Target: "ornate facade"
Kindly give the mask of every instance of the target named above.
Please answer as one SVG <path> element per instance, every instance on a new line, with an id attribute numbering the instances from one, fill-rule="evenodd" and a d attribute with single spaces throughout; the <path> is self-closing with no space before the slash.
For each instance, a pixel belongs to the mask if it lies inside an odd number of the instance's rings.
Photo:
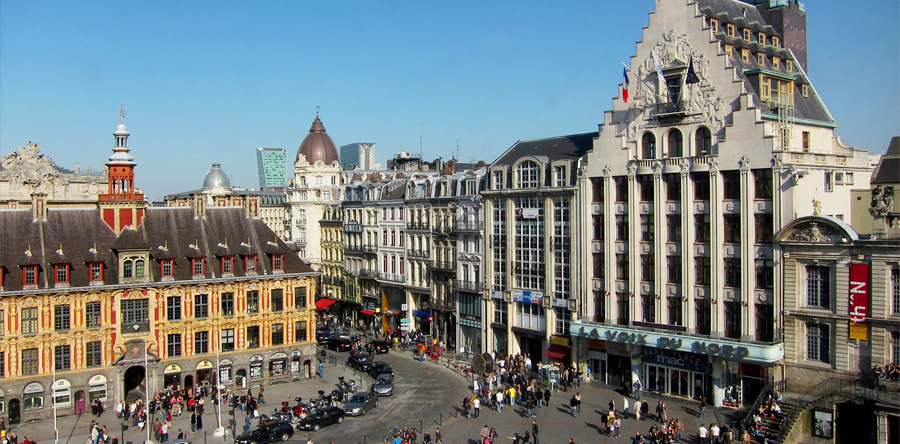
<path id="1" fill-rule="evenodd" d="M 127 135 L 122 124 L 116 132 L 116 146 L 108 164 L 111 174 L 105 192 L 98 195 L 99 209 L 49 209 L 45 193 L 33 193 L 29 207 L 0 212 L 0 335 L 0 405 L 10 424 L 51 416 L 51 397 L 55 402 L 58 414 L 82 413 L 91 399 L 99 398 L 109 403 L 139 397 L 172 384 L 196 390 L 201 385 L 220 384 L 236 389 L 310 377 L 314 355 L 313 295 L 316 291 L 316 274 L 248 208 L 208 208 L 202 198 L 185 208 L 148 208 L 134 187 L 134 163 L 127 147 Z"/>

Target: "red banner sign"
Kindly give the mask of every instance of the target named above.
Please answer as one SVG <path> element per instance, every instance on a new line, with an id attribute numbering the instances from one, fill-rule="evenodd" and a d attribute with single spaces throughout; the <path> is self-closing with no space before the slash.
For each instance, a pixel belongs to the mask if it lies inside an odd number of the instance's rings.
<path id="1" fill-rule="evenodd" d="M 849 310 L 849 317 L 851 322 L 865 322 L 868 316 L 869 300 L 869 265 L 864 263 L 851 263 L 850 268 Z"/>

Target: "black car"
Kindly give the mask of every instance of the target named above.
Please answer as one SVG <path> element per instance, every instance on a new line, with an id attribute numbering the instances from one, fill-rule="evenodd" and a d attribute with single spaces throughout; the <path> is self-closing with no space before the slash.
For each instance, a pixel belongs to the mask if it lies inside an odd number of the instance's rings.
<path id="1" fill-rule="evenodd" d="M 339 337 L 331 337 L 326 343 L 326 348 L 337 351 L 350 351 L 352 343 L 349 338 Z"/>
<path id="2" fill-rule="evenodd" d="M 331 406 L 317 410 L 309 414 L 306 419 L 299 421 L 296 428 L 299 430 L 308 430 L 317 431 L 321 428 L 335 423 L 339 424 L 343 422 L 345 414 L 344 410 L 338 407 Z"/>
<path id="3" fill-rule="evenodd" d="M 316 338 L 317 344 L 321 345 L 326 343 L 332 336 L 332 332 L 329 330 L 317 330 L 316 333 Z"/>
<path id="4" fill-rule="evenodd" d="M 369 375 L 377 379 L 378 376 L 382 374 L 389 374 L 393 377 L 393 372 L 391 367 L 387 364 L 379 361 L 380 362 L 374 362 L 369 369 L 368 372 Z"/>
<path id="5" fill-rule="evenodd" d="M 287 442 L 294 434 L 294 429 L 288 422 L 277 420 L 262 422 L 248 433 L 244 433 L 237 436 L 235 440 L 236 444 L 260 444 L 273 443 L 277 441 Z"/>
<path id="6" fill-rule="evenodd" d="M 368 355 L 363 353 L 359 353 L 352 355 L 348 358 L 347 363 L 348 367 L 354 368 L 362 372 L 368 372 L 372 366 L 372 362 Z"/>
<path id="7" fill-rule="evenodd" d="M 366 350 L 369 350 L 370 345 L 373 348 L 375 353 L 380 354 L 387 354 L 390 349 L 390 342 L 386 340 L 374 340 L 369 342 L 368 342 L 366 346 Z"/>

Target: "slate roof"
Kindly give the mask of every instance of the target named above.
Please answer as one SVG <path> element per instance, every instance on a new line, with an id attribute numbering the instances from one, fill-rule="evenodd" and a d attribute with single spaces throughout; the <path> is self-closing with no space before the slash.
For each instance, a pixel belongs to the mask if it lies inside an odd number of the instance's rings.
<path id="1" fill-rule="evenodd" d="M 150 282 L 160 282 L 160 259 L 174 259 L 173 280 L 192 280 L 191 258 L 202 257 L 206 259 L 205 278 L 222 278 L 221 261 L 224 256 L 234 256 L 233 277 L 247 276 L 244 265 L 247 255 L 257 255 L 257 275 L 271 274 L 272 254 L 283 254 L 283 271 L 288 274 L 314 272 L 262 220 L 247 217 L 245 209 L 237 207 L 207 208 L 205 218 L 194 218 L 194 209 L 187 207 L 153 207 L 146 210 L 144 219 L 138 229 L 125 229 L 119 236 L 101 219 L 99 210 L 49 209 L 46 220 L 34 220 L 31 209 L 0 211 L 0 272 L 5 273 L 1 292 L 23 290 L 21 275 L 23 265 L 39 265 L 38 289 L 54 288 L 53 264 L 70 264 L 69 288 L 90 286 L 88 263 L 104 262 L 104 285 L 118 284 L 118 255 L 125 253 L 150 253 L 151 263 L 146 268 Z"/>
<path id="2" fill-rule="evenodd" d="M 771 106 L 760 99 L 759 74 L 766 74 L 793 79 L 795 84 L 794 93 L 795 118 L 812 120 L 830 124 L 835 123 L 833 118 L 814 89 L 802 66 L 797 61 L 789 49 L 784 47 L 776 48 L 770 45 L 760 45 L 756 40 L 756 33 L 763 32 L 769 37 L 778 36 L 784 42 L 780 23 L 769 23 L 766 14 L 757 8 L 767 9 L 769 4 L 765 3 L 755 6 L 739 0 L 696 0 L 701 14 L 720 20 L 719 32 L 714 35 L 720 41 L 734 46 L 734 56 L 731 62 L 738 68 L 737 72 L 747 88 L 754 93 L 760 106 L 770 114 L 778 114 L 777 107 Z M 725 24 L 732 23 L 737 27 L 737 35 L 732 38 L 727 35 Z M 749 42 L 743 39 L 740 31 L 744 28 L 751 28 L 753 41 Z M 748 62 L 742 62 L 741 50 L 748 48 L 751 54 Z M 786 60 L 794 60 L 794 72 L 786 72 Z M 766 54 L 766 61 L 764 65 L 759 65 L 757 57 L 758 52 Z M 778 56 L 782 61 L 777 70 L 772 64 L 772 56 Z M 809 88 L 807 97 L 803 97 L 800 90 L 805 83 Z"/>
<path id="3" fill-rule="evenodd" d="M 0 269 L 4 274 L 4 291 L 23 290 L 21 275 L 23 265 L 39 265 L 38 288 L 48 288 L 48 280 L 53 278 L 53 264 L 70 264 L 69 287 L 89 286 L 89 262 L 105 262 L 104 283 L 114 284 L 118 266 L 110 249 L 116 238 L 115 232 L 101 219 L 98 210 L 55 209 L 49 210 L 46 220 L 34 220 L 31 209 L 0 211 L 0 255 Z"/>
<path id="4" fill-rule="evenodd" d="M 593 147 L 593 139 L 597 137 L 597 132 L 586 133 L 554 137 L 543 139 L 519 141 L 499 157 L 492 165 L 511 165 L 524 156 L 534 156 L 548 163 L 557 160 L 576 160 L 584 156 Z"/>
<path id="5" fill-rule="evenodd" d="M 871 184 L 875 185 L 882 184 L 896 184 L 900 183 L 900 137 L 893 137 L 886 152 L 881 158 L 872 176 Z"/>

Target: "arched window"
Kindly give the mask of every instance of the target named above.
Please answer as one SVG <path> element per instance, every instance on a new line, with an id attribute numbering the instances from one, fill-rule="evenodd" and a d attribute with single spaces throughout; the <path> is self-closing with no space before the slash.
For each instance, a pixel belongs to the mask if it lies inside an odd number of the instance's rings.
<path id="1" fill-rule="evenodd" d="M 541 184 L 540 178 L 541 176 L 541 168 L 536 162 L 530 161 L 525 161 L 518 165 L 516 169 L 516 180 L 517 188 L 521 189 L 528 188 L 538 188 Z"/>
<path id="2" fill-rule="evenodd" d="M 134 271 L 135 277 L 139 278 L 144 276 L 144 266 L 145 264 L 143 259 L 137 259 L 135 262 L 135 273 Z"/>
<path id="3" fill-rule="evenodd" d="M 654 134 L 650 132 L 645 132 L 642 138 L 642 159 L 652 159 L 656 158 L 656 139 Z"/>
<path id="4" fill-rule="evenodd" d="M 128 259 L 126 259 L 123 263 L 123 269 L 122 274 L 123 278 L 129 278 L 133 277 L 133 267 L 134 265 L 132 260 Z"/>
<path id="5" fill-rule="evenodd" d="M 668 142 L 667 146 L 668 152 L 668 157 L 672 158 L 683 157 L 683 137 L 681 132 L 677 129 L 672 129 L 668 135 Z"/>
<path id="6" fill-rule="evenodd" d="M 695 134 L 695 156 L 705 156 L 710 154 L 711 146 L 711 134 L 710 130 L 706 127 L 699 127 Z"/>

